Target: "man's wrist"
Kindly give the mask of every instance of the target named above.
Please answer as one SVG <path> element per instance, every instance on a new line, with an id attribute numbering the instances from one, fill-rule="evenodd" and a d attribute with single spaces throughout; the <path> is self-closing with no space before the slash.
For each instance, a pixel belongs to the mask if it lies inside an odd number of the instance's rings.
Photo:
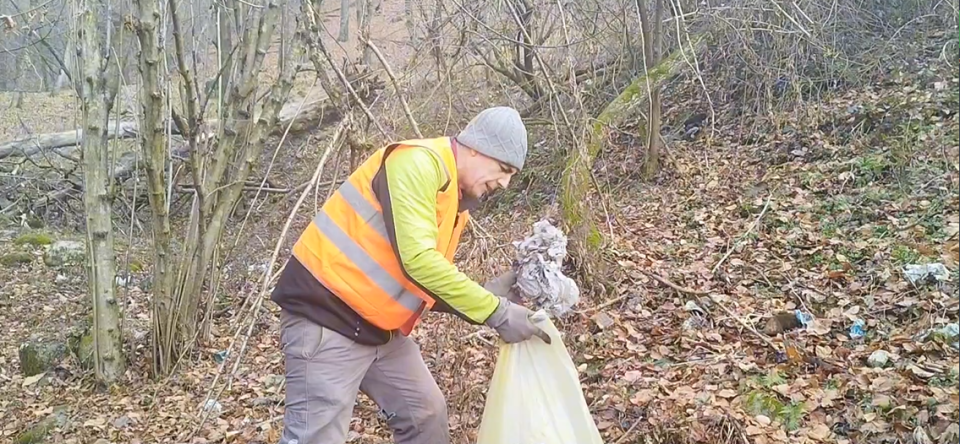
<path id="1" fill-rule="evenodd" d="M 500 296 L 494 296 L 497 301 L 497 305 L 491 313 L 483 323 L 486 325 L 494 328 L 502 323 L 507 309 L 507 304 L 511 303 L 505 298 Z"/>

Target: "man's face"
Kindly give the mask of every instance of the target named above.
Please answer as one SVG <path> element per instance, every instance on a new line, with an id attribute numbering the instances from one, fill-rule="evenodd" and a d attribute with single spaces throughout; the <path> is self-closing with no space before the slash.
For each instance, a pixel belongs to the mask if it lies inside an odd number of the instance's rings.
<path id="1" fill-rule="evenodd" d="M 516 173 L 516 169 L 502 162 L 468 148 L 464 154 L 462 168 L 458 168 L 460 187 L 465 194 L 478 199 L 495 191 L 507 187 L 512 177 Z"/>

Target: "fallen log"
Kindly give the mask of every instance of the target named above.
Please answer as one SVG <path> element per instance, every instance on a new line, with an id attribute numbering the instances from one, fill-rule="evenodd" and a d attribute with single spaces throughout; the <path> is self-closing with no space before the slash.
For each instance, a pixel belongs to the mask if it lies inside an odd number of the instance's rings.
<path id="1" fill-rule="evenodd" d="M 286 103 L 279 113 L 277 125 L 271 130 L 271 135 L 281 135 L 292 121 L 289 133 L 294 134 L 306 131 L 338 121 L 341 117 L 336 107 L 330 104 L 320 87 L 310 89 L 304 97 L 293 99 Z M 83 133 L 81 129 L 33 135 L 0 144 L 0 159 L 12 157 L 29 157 L 38 153 L 62 148 L 79 146 Z M 139 136 L 139 127 L 136 121 L 114 121 L 108 124 L 107 138 L 112 139 L 129 139 Z M 207 127 L 214 129 L 217 125 L 217 120 L 206 122 Z M 181 136 L 175 125 L 171 129 L 173 135 Z"/>
<path id="2" fill-rule="evenodd" d="M 41 152 L 65 147 L 78 146 L 84 132 L 80 129 L 61 132 L 33 135 L 12 141 L 0 144 L 0 159 L 18 156 L 28 157 Z M 108 126 L 107 138 L 132 138 L 137 136 L 138 132 L 137 122 L 124 121 L 120 122 L 113 121 Z"/>

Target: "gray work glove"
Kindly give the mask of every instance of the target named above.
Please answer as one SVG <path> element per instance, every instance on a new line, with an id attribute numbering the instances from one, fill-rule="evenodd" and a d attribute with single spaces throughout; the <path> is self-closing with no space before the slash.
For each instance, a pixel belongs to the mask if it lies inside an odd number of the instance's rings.
<path id="1" fill-rule="evenodd" d="M 520 295 L 515 288 L 517 277 L 516 271 L 509 270 L 508 271 L 489 281 L 484 284 L 485 289 L 497 296 L 504 297 L 515 303 L 521 303 Z"/>
<path id="2" fill-rule="evenodd" d="M 486 322 L 487 325 L 495 329 L 501 338 L 507 343 L 516 343 L 529 339 L 535 335 L 539 337 L 548 344 L 552 343 L 549 335 L 534 325 L 529 318 L 534 313 L 521 305 L 512 303 L 510 300 L 502 296 L 498 296 L 500 300 L 500 304 Z"/>

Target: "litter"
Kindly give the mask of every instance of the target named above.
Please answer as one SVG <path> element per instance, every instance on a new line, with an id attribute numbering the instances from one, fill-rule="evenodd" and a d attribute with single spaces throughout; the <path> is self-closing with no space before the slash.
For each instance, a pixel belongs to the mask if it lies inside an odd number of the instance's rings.
<path id="1" fill-rule="evenodd" d="M 563 342 L 560 333 L 542 308 L 531 317 L 531 321 L 551 337 L 551 345 L 537 338 L 513 344 L 501 343 L 496 365 L 487 396 L 476 444 L 604 444 L 583 395 L 577 370 Z"/>
<path id="2" fill-rule="evenodd" d="M 850 328 L 849 333 L 850 339 L 855 339 L 862 338 L 865 334 L 865 324 L 863 320 L 857 319 L 854 323 Z"/>
<path id="3" fill-rule="evenodd" d="M 910 282 L 915 285 L 920 285 L 925 283 L 929 283 L 933 284 L 949 280 L 949 272 L 942 263 L 930 263 L 926 264 L 913 264 L 905 265 L 903 269 L 903 273 Z"/>
<path id="4" fill-rule="evenodd" d="M 543 309 L 552 317 L 563 317 L 579 300 L 579 288 L 573 280 L 565 276 L 561 271 L 562 263 L 566 255 L 567 237 L 547 220 L 540 220 L 533 225 L 533 233 L 522 241 L 514 242 L 517 252 L 516 260 L 517 284 L 518 292 L 521 298 L 530 301 L 533 309 Z"/>

